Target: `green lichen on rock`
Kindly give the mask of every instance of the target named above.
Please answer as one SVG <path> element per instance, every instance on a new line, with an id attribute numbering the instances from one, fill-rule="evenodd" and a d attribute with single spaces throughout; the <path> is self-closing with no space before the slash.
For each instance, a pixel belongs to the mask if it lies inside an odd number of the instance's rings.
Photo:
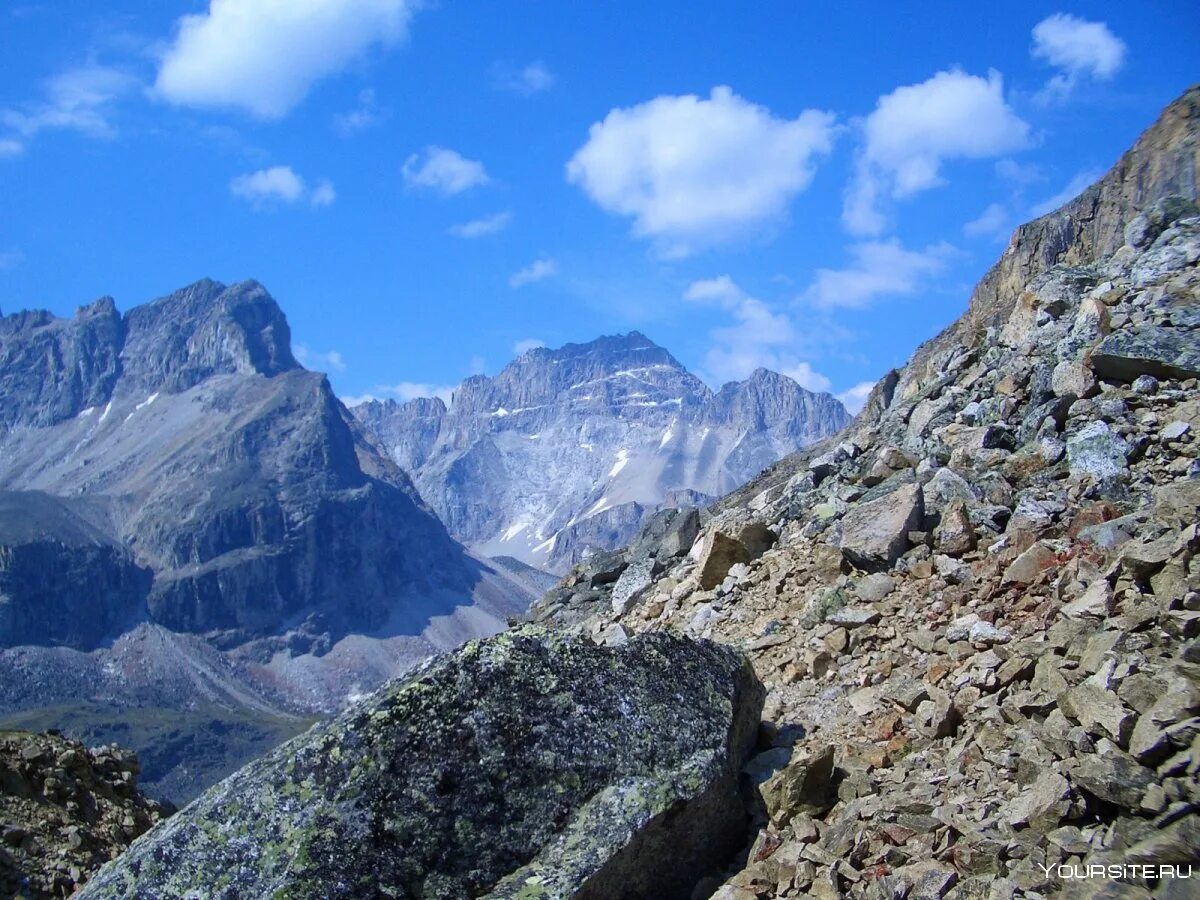
<path id="1" fill-rule="evenodd" d="M 477 642 L 440 658 L 231 776 L 99 873 L 83 897 L 445 897 L 687 896 L 700 871 L 736 850 L 745 834 L 736 776 L 756 733 L 764 692 L 746 661 L 730 649 L 662 634 L 645 635 L 615 649 L 529 627 Z"/>

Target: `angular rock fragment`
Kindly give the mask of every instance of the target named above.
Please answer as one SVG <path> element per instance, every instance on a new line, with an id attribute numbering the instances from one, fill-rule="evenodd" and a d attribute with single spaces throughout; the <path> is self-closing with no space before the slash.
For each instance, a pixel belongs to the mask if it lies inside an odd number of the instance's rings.
<path id="1" fill-rule="evenodd" d="M 908 533 L 919 530 L 924 513 L 922 487 L 917 484 L 906 484 L 882 497 L 859 505 L 843 516 L 841 548 L 848 561 L 859 568 L 871 571 L 884 570 L 892 567 L 908 546 Z"/>

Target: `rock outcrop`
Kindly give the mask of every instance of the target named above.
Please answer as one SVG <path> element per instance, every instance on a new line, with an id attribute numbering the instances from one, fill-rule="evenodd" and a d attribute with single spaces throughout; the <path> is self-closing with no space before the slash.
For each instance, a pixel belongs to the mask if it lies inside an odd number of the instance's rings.
<path id="1" fill-rule="evenodd" d="M 694 552 L 675 556 L 633 547 L 577 569 L 534 608 L 537 619 L 608 642 L 666 630 L 712 639 L 746 650 L 768 690 L 762 750 L 746 767 L 764 803 L 745 866 L 710 886 L 722 900 L 796 896 L 895 898 L 1046 896 L 1081 888 L 1124 896 L 1187 896 L 1191 882 L 1161 874 L 1127 884 L 1079 883 L 1071 874 L 1091 865 L 1194 863 L 1200 856 L 1200 456 L 1200 375 L 1189 361 L 1200 341 L 1200 87 L 1179 99 L 1103 179 L 1061 210 L 1018 229 L 1006 253 L 976 289 L 966 315 L 877 385 L 864 411 L 838 439 L 784 460 L 706 510 Z M 779 533 L 779 542 L 709 589 L 702 577 L 700 547 L 755 520 Z M 639 557 L 655 560 L 651 577 L 631 601 L 614 608 L 603 571 L 633 565 Z"/>
<path id="2" fill-rule="evenodd" d="M 449 408 L 439 399 L 419 399 L 404 403 L 369 401 L 352 410 L 407 473 L 454 536 L 487 556 L 506 554 L 559 573 L 595 550 L 617 548 L 633 539 L 644 520 L 658 508 L 706 502 L 739 486 L 771 463 L 844 427 L 850 416 L 830 394 L 809 392 L 788 377 L 762 369 L 714 393 L 667 352 L 638 332 L 553 349 L 537 348 L 526 352 L 495 377 L 473 376 L 456 390 Z"/>
<path id="3" fill-rule="evenodd" d="M 440 897 L 687 897 L 706 870 L 718 867 L 744 841 L 745 817 L 737 774 L 756 738 L 763 692 L 744 657 L 724 647 L 662 635 L 644 636 L 615 649 L 526 627 L 447 654 L 235 774 L 139 842 L 89 883 L 79 897 Z"/>
<path id="4" fill-rule="evenodd" d="M 119 855 L 134 840 L 166 815 L 168 810 L 141 795 L 136 787 L 139 770 L 137 755 L 114 746 L 91 749 L 58 735 L 8 731 L 0 733 L 0 896 L 41 899 L 68 896 L 105 863 Z"/>

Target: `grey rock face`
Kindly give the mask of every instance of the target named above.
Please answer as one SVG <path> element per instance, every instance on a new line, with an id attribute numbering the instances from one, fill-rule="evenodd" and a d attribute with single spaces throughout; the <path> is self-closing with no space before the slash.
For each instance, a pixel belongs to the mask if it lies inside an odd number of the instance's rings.
<path id="1" fill-rule="evenodd" d="M 8 429 L 18 425 L 35 426 L 53 424 L 75 416 L 83 409 L 103 403 L 110 395 L 120 371 L 119 357 L 124 335 L 124 324 L 111 298 L 104 298 L 89 306 L 81 307 L 71 321 L 59 320 L 46 311 L 26 311 L 0 318 L 0 428 Z"/>
<path id="2" fill-rule="evenodd" d="M 152 578 L 151 571 L 136 564 L 130 551 L 87 524 L 89 510 L 78 510 L 67 502 L 39 492 L 0 492 L 0 647 L 33 644 L 91 650 L 107 637 L 113 637 L 145 617 L 145 601 Z"/>
<path id="3" fill-rule="evenodd" d="M 644 518 L 657 508 L 708 501 L 748 480 L 770 463 L 843 427 L 850 417 L 831 395 L 809 393 L 787 377 L 759 369 L 744 382 L 728 384 L 714 394 L 666 351 L 636 332 L 553 349 L 529 350 L 493 378 L 474 376 L 458 387 L 450 407 L 435 399 L 398 403 L 373 401 L 355 407 L 354 413 L 405 470 L 454 536 L 486 555 L 507 554 L 552 570 L 562 570 L 595 550 L 620 546 L 634 538 Z"/>
<path id="4" fill-rule="evenodd" d="M 737 788 L 737 773 L 754 743 L 764 693 L 747 661 L 729 649 L 660 634 L 634 638 L 615 650 L 525 627 L 439 659 L 240 771 L 157 829 L 89 882 L 81 897 L 347 897 L 687 897 L 701 875 L 739 847 L 747 818 Z"/>

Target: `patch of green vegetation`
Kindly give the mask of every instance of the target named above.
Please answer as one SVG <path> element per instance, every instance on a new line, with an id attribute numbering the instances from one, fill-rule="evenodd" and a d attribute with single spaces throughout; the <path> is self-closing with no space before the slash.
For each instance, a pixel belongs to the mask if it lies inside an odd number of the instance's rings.
<path id="1" fill-rule="evenodd" d="M 39 731 L 55 729 L 90 746 L 115 743 L 138 752 L 141 768 L 138 787 L 150 797 L 183 806 L 213 784 L 292 737 L 308 729 L 317 719 L 273 715 L 209 704 L 182 710 L 159 707 L 116 707 L 85 701 L 14 713 L 0 718 L 0 729 Z"/>

